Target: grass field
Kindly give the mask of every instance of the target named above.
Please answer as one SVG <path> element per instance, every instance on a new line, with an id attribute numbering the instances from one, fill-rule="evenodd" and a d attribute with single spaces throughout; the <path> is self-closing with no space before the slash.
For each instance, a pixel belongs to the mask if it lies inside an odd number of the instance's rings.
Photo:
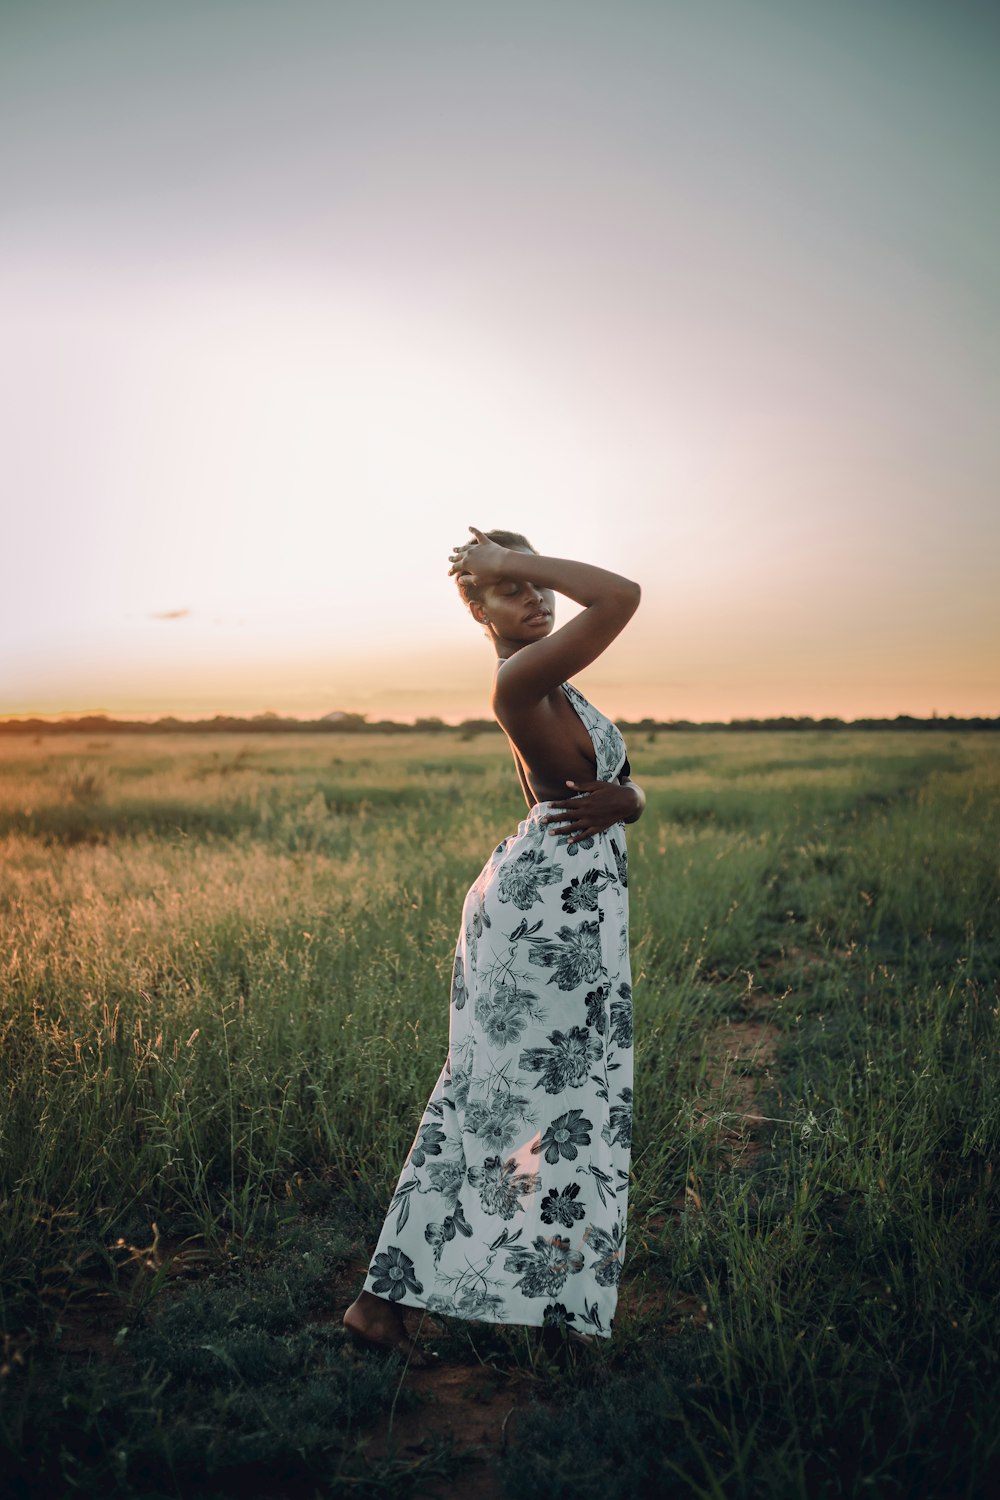
<path id="1" fill-rule="evenodd" d="M 0 743 L 2 1086 L 0 1090 L 0 1425 L 9 1494 L 160 1495 L 459 1494 L 474 1473 L 477 1493 L 592 1500 L 661 1493 L 698 1497 L 981 1496 L 1000 1479 L 1000 1246 L 998 1242 L 1000 741 L 988 734 L 661 734 L 628 747 L 649 810 L 629 834 L 636 1019 L 636 1110 L 628 1253 L 616 1337 L 599 1348 L 542 1358 L 523 1332 L 447 1323 L 435 1335 L 479 1405 L 517 1414 L 479 1465 L 442 1431 L 439 1400 L 395 1360 L 349 1352 L 338 1326 L 446 1050 L 448 982 L 463 893 L 495 844 L 524 814 L 508 752 L 499 736 L 176 736 Z M 421 1452 L 392 1443 L 393 1423 L 427 1430 Z M 761 1045 L 726 1050 L 728 1034 Z"/>

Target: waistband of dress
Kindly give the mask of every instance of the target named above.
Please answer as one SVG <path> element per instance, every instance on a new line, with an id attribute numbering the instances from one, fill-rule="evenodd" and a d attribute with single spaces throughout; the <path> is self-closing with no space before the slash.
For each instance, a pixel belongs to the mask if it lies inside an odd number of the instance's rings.
<path id="1" fill-rule="evenodd" d="M 550 815 L 556 806 L 557 799 L 560 803 L 569 799 L 559 798 L 535 803 L 527 810 L 524 821 L 536 820 L 539 818 Z"/>
<path id="2" fill-rule="evenodd" d="M 556 800 L 561 803 L 567 799 L 560 798 L 533 804 L 519 825 L 519 830 L 536 829 L 543 833 L 548 832 L 542 820 L 553 813 L 556 807 Z M 603 834 L 596 834 L 591 836 L 599 838 Z M 621 825 L 612 825 L 616 827 Z"/>

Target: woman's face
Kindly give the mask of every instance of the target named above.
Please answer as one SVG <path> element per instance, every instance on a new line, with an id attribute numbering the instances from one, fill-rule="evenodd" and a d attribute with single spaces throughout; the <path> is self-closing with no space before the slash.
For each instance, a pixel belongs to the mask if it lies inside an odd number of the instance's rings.
<path id="1" fill-rule="evenodd" d="M 506 578 L 502 578 L 483 586 L 481 604 L 474 612 L 481 623 L 488 624 L 494 636 L 522 645 L 543 638 L 552 631 L 554 620 L 554 591 L 529 583 Z"/>

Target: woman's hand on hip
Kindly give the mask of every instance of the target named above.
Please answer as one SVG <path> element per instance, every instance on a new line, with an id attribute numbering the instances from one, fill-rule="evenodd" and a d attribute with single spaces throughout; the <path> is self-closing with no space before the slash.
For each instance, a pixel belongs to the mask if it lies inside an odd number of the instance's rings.
<path id="1" fill-rule="evenodd" d="M 581 782 L 567 781 L 567 786 L 574 789 L 578 795 L 571 795 L 564 799 L 553 799 L 551 805 L 556 810 L 541 821 L 551 835 L 569 835 L 568 842 L 573 845 L 608 829 L 635 815 L 637 808 L 637 794 L 633 788 L 618 783 L 595 780 Z"/>

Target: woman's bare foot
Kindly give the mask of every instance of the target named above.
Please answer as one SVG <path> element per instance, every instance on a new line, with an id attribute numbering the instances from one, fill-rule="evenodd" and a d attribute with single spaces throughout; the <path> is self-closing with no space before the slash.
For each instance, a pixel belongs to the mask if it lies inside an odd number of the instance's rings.
<path id="1" fill-rule="evenodd" d="M 534 1330 L 537 1350 L 548 1358 L 557 1361 L 574 1357 L 579 1350 L 582 1354 L 582 1346 L 590 1346 L 596 1343 L 594 1336 L 578 1332 L 564 1325 L 548 1325 Z"/>
<path id="2" fill-rule="evenodd" d="M 363 1290 L 342 1316 L 344 1327 L 355 1340 L 367 1346 L 400 1353 L 415 1365 L 424 1366 L 432 1362 L 433 1356 L 423 1350 L 408 1336 L 402 1311 L 399 1307 Z"/>

